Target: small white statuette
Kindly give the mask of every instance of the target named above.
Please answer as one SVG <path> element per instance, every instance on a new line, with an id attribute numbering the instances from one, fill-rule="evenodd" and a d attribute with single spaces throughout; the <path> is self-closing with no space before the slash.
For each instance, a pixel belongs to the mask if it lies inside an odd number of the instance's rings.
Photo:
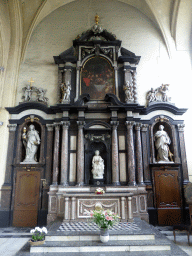
<path id="1" fill-rule="evenodd" d="M 95 155 L 92 160 L 92 169 L 93 179 L 103 179 L 104 169 L 104 161 L 100 155 L 99 156 L 99 152 L 97 149 L 95 152 Z"/>

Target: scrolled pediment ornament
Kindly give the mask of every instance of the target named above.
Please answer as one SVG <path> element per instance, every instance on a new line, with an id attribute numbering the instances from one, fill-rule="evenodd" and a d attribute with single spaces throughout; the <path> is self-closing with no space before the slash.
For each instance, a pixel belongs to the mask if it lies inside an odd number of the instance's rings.
<path id="1" fill-rule="evenodd" d="M 97 135 L 91 134 L 86 134 L 85 137 L 87 139 L 94 142 L 98 142 L 103 141 L 103 142 L 107 140 L 108 138 L 109 140 L 111 136 L 108 134 Z"/>

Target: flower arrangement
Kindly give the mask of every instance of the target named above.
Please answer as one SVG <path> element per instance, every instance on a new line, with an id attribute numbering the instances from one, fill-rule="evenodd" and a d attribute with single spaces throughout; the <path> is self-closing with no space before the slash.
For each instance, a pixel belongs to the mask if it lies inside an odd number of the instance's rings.
<path id="1" fill-rule="evenodd" d="M 109 210 L 105 210 L 101 209 L 103 210 L 96 210 L 90 211 L 91 220 L 99 226 L 99 228 L 106 229 L 110 228 L 111 227 L 115 224 L 119 222 L 120 217 L 116 214 Z"/>
<path id="2" fill-rule="evenodd" d="M 34 242 L 39 241 L 43 241 L 45 238 L 45 234 L 47 234 L 47 230 L 44 226 L 43 228 L 35 227 L 35 229 L 33 229 L 29 232 L 32 234 L 32 238 L 31 241 Z"/>
<path id="3" fill-rule="evenodd" d="M 101 188 L 97 188 L 95 192 L 95 194 L 104 194 L 106 192 Z"/>

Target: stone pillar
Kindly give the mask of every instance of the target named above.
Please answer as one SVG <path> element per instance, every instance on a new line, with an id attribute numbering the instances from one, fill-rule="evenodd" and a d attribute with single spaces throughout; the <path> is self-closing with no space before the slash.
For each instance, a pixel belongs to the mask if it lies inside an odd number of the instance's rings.
<path id="1" fill-rule="evenodd" d="M 77 121 L 78 127 L 78 136 L 77 153 L 77 184 L 78 186 L 82 186 L 84 183 L 84 139 L 83 128 L 85 124 L 85 122 L 83 121 Z"/>
<path id="2" fill-rule="evenodd" d="M 75 220 L 76 216 L 76 199 L 77 198 L 73 197 L 71 199 L 72 203 L 71 201 L 71 220 Z"/>
<path id="3" fill-rule="evenodd" d="M 58 179 L 59 169 L 58 164 L 59 166 L 59 137 L 60 123 L 56 123 L 54 124 L 55 126 L 55 136 L 54 147 L 53 164 L 53 180 L 52 184 L 55 185 L 59 184 L 58 183 Z"/>
<path id="4" fill-rule="evenodd" d="M 7 155 L 6 168 L 6 170 L 4 184 L 11 184 L 12 170 L 12 166 L 14 159 L 14 150 L 15 138 L 15 134 L 17 126 L 17 124 L 10 124 L 8 125 L 9 131 L 9 139 Z"/>
<path id="5" fill-rule="evenodd" d="M 128 221 L 133 221 L 133 215 L 132 202 L 132 197 L 128 197 Z"/>
<path id="6" fill-rule="evenodd" d="M 179 139 L 181 155 L 181 161 L 183 173 L 183 184 L 185 185 L 189 182 L 188 171 L 187 162 L 185 146 L 184 131 L 184 129 L 185 125 L 183 124 L 178 124 L 177 127 L 178 125 Z"/>
<path id="7" fill-rule="evenodd" d="M 137 163 L 136 167 L 138 180 L 138 184 L 140 185 L 144 185 L 143 178 L 143 165 L 142 154 L 141 141 L 141 137 L 140 133 L 141 125 L 140 123 L 136 123 L 135 127 L 136 133 L 136 161 Z"/>
<path id="8" fill-rule="evenodd" d="M 65 208 L 64 219 L 67 220 L 69 219 L 69 197 L 65 197 Z"/>
<path id="9" fill-rule="evenodd" d="M 79 65 L 79 61 L 77 61 L 76 74 L 76 96 L 74 100 L 76 102 L 78 99 L 80 94 L 79 90 L 80 72 L 81 67 Z"/>
<path id="10" fill-rule="evenodd" d="M 128 166 L 128 185 L 133 186 L 131 185 L 135 186 L 136 184 L 135 166 L 135 154 L 134 149 L 133 132 L 133 128 L 134 122 L 132 121 L 126 121 L 127 133 L 127 154 L 128 162 L 127 160 Z"/>
<path id="11" fill-rule="evenodd" d="M 66 186 L 68 186 L 68 131 L 70 123 L 69 121 L 63 121 L 62 124 L 63 129 L 62 134 L 62 138 L 61 155 L 61 180 L 60 184 Z"/>
<path id="12" fill-rule="evenodd" d="M 119 122 L 117 121 L 111 121 L 110 123 L 112 127 L 112 184 L 115 185 L 120 185 L 119 178 L 119 162 L 118 145 L 117 128 L 119 124 Z"/>
<path id="13" fill-rule="evenodd" d="M 125 200 L 126 198 L 125 197 L 121 197 L 121 219 L 124 220 L 125 220 Z"/>
<path id="14" fill-rule="evenodd" d="M 134 102 L 137 103 L 138 103 L 138 99 L 137 88 L 137 74 L 136 70 L 134 70 L 132 76 L 133 82 L 133 86 L 134 98 Z"/>
<path id="15" fill-rule="evenodd" d="M 61 86 L 63 79 L 63 71 L 59 69 L 58 70 L 58 92 L 57 90 L 58 96 L 58 101 L 60 104 L 61 100 Z"/>
<path id="16" fill-rule="evenodd" d="M 151 185 L 150 171 L 149 167 L 149 163 L 148 146 L 148 136 L 147 138 L 148 125 L 146 124 L 142 124 L 141 128 L 142 144 L 143 158 L 144 180 L 145 184 L 150 185 Z"/>
<path id="17" fill-rule="evenodd" d="M 45 176 L 47 184 L 50 185 L 51 183 L 51 177 L 52 165 L 52 161 L 53 149 L 52 151 L 53 143 L 53 131 L 54 125 L 52 124 L 46 124 L 47 130 L 47 144 L 46 161 L 46 171 Z"/>

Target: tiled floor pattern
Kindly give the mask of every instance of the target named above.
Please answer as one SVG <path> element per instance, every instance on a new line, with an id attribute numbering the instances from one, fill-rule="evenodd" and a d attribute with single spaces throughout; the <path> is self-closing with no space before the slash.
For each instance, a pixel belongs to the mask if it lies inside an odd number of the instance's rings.
<path id="1" fill-rule="evenodd" d="M 73 222 L 69 223 L 62 223 L 62 224 L 57 231 L 64 231 L 62 232 L 69 231 L 92 231 L 99 230 L 98 226 L 94 223 L 90 222 L 91 223 L 83 222 L 78 222 L 72 223 Z M 117 231 L 138 231 L 142 230 L 136 225 L 138 224 L 134 223 L 135 222 L 129 223 L 123 222 L 116 225 L 111 228 L 110 229 L 110 230 Z"/>
<path id="2" fill-rule="evenodd" d="M 189 246 L 188 241 L 187 234 L 186 232 L 176 231 L 176 244 L 185 252 L 190 256 L 192 256 L 192 236 L 190 236 L 190 240 L 191 244 Z M 173 230 L 172 232 L 172 227 L 156 227 L 159 231 L 169 239 L 172 241 L 174 241 Z"/>

